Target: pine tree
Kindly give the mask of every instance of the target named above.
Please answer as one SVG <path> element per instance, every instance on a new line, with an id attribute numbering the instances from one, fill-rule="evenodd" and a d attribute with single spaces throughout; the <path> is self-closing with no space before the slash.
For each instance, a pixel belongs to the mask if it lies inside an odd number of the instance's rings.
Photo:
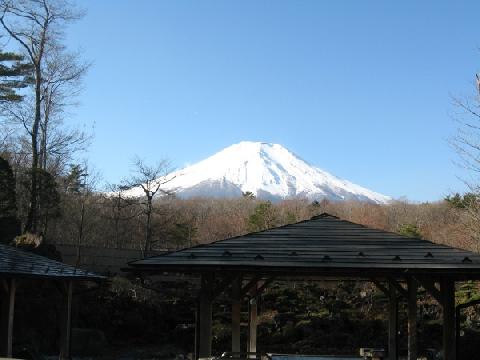
<path id="1" fill-rule="evenodd" d="M 24 57 L 18 54 L 7 52 L 0 52 L 0 103 L 11 102 L 17 102 L 22 100 L 23 96 L 19 94 L 19 90 L 26 87 L 31 80 L 31 75 L 32 67 L 28 64 L 24 62 Z"/>
<path id="2" fill-rule="evenodd" d="M 37 187 L 36 191 L 39 195 L 37 201 L 37 214 L 40 227 L 39 228 L 40 232 L 45 235 L 47 231 L 49 220 L 60 216 L 60 195 L 57 184 L 54 177 L 48 172 L 41 169 L 35 169 L 35 175 L 37 178 Z M 31 180 L 34 171 L 30 169 L 24 172 L 19 182 L 21 191 L 21 193 L 27 194 L 30 193 Z M 28 211 L 28 196 L 22 196 L 19 204 L 20 212 L 25 225 L 26 219 L 25 215 Z M 28 226 L 24 226 L 23 232 L 31 232 Z"/>
<path id="3" fill-rule="evenodd" d="M 177 223 L 170 232 L 170 237 L 173 241 L 177 249 L 187 246 L 191 247 L 193 245 L 192 240 L 196 235 L 198 231 L 196 227 L 191 224 L 187 223 Z"/>
<path id="4" fill-rule="evenodd" d="M 66 193 L 79 194 L 85 189 L 85 177 L 87 176 L 86 171 L 80 164 L 70 165 L 70 172 L 65 179 L 64 184 L 65 182 L 65 189 Z"/>
<path id="5" fill-rule="evenodd" d="M 8 161 L 0 157 L 0 241 L 4 243 L 8 243 L 12 241 L 14 237 L 18 235 L 20 231 L 20 225 L 16 215 L 17 206 L 16 204 L 15 177 Z"/>
<path id="6" fill-rule="evenodd" d="M 266 201 L 259 204 L 255 207 L 254 212 L 249 218 L 248 221 L 249 226 L 249 230 L 254 232 L 259 231 L 265 230 L 274 226 L 277 216 L 276 210 L 270 201 Z"/>
<path id="7" fill-rule="evenodd" d="M 478 205 L 479 197 L 476 193 L 468 192 L 463 195 L 456 193 L 453 195 L 448 195 L 444 200 L 452 206 L 452 207 L 460 209 L 474 208 L 477 203 Z"/>
<path id="8" fill-rule="evenodd" d="M 420 231 L 417 226 L 418 225 L 412 224 L 404 224 L 400 225 L 397 232 L 401 235 L 408 237 L 415 238 L 422 238 L 422 235 Z"/>
<path id="9" fill-rule="evenodd" d="M 38 201 L 39 209 L 38 214 L 41 226 L 42 232 L 46 236 L 49 220 L 60 216 L 60 196 L 57 184 L 53 176 L 48 172 L 41 169 L 37 169 L 37 173 L 39 189 L 38 188 L 39 197 Z"/>

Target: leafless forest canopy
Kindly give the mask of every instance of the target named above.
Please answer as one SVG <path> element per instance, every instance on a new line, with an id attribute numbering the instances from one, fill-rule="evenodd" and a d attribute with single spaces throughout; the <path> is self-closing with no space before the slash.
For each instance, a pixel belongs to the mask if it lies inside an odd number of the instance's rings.
<path id="1" fill-rule="evenodd" d="M 425 238 L 436 242 L 478 251 L 478 246 L 468 211 L 445 200 L 432 203 L 416 204 L 405 202 L 397 202 L 387 205 L 379 205 L 356 202 L 331 202 L 325 201 L 312 203 L 305 200 L 287 200 L 273 204 L 252 198 L 228 199 L 223 200 L 202 198 L 186 200 L 168 197 L 154 201 L 152 220 L 152 249 L 176 249 L 202 243 L 206 243 L 267 228 L 301 221 L 323 212 L 327 212 L 352 221 L 376 228 Z M 65 196 L 62 202 L 61 216 L 52 222 L 46 235 L 52 242 L 64 244 L 76 244 L 79 236 L 81 206 L 85 207 L 82 245 L 141 249 L 144 245 L 145 221 L 141 202 L 133 202 L 117 197 L 108 197 L 92 194 L 80 202 L 75 200 L 74 196 Z"/>

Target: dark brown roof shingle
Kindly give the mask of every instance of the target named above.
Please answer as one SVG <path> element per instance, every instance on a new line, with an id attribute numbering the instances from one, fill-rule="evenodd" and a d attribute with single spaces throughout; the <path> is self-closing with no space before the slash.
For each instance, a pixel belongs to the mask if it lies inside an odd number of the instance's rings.
<path id="1" fill-rule="evenodd" d="M 357 270 L 365 274 L 370 271 L 387 273 L 403 271 L 431 273 L 438 272 L 449 274 L 480 276 L 480 255 L 468 251 L 430 242 L 422 239 L 405 237 L 398 234 L 375 229 L 337 218 L 328 214 L 322 214 L 311 219 L 297 223 L 219 241 L 206 245 L 201 245 L 148 258 L 129 263 L 130 267 L 136 270 L 155 271 L 198 272 L 213 270 L 235 270 L 265 272 L 280 271 L 318 274 L 331 273 L 338 274 L 343 273 L 354 274 Z"/>
<path id="2" fill-rule="evenodd" d="M 62 278 L 67 279 L 67 278 L 83 280 L 99 280 L 105 278 L 92 272 L 77 268 L 58 261 L 53 260 L 43 256 L 17 248 L 8 245 L 0 244 L 0 276 L 31 277 Z"/>

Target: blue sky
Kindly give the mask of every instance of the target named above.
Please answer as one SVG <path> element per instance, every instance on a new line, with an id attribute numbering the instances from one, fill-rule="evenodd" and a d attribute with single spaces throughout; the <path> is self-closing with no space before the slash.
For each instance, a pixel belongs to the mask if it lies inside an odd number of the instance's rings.
<path id="1" fill-rule="evenodd" d="M 480 69 L 480 28 L 478 24 L 480 2 L 476 1 L 244 1 L 166 1 L 86 0 L 79 2 L 87 11 L 87 16 L 68 30 L 67 44 L 72 49 L 83 48 L 84 57 L 93 62 L 72 122 L 94 128 L 94 140 L 87 156 L 108 182 L 116 182 L 129 173 L 133 156 L 137 155 L 151 162 L 168 157 L 177 168 L 198 161 L 233 143 L 248 140 L 280 143 L 310 162 L 336 175 L 394 197 L 405 196 L 414 201 L 437 200 L 454 190 L 464 190 L 458 178 L 462 173 L 453 163 L 455 157 L 446 140 L 455 133 L 455 125 L 450 115 L 454 110 L 451 97 L 473 94 L 473 77 Z"/>

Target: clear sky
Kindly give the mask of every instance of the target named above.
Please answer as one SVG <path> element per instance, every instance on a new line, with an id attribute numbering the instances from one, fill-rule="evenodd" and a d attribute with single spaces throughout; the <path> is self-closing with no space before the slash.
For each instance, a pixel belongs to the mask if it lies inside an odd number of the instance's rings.
<path id="1" fill-rule="evenodd" d="M 85 57 L 93 62 L 73 122 L 94 126 L 94 139 L 87 157 L 108 182 L 117 182 L 128 174 L 135 154 L 151 162 L 168 157 L 177 168 L 200 160 L 231 144 L 244 140 L 280 143 L 311 163 L 339 176 L 376 191 L 395 197 L 405 196 L 414 201 L 435 200 L 464 187 L 457 178 L 462 172 L 452 163 L 456 156 L 447 143 L 456 126 L 450 115 L 454 110 L 451 97 L 472 94 L 474 74 L 480 70 L 480 1 L 357 1 L 277 0 L 231 1 L 85 0 L 78 3 L 88 11 L 86 17 L 69 29 L 67 43 L 71 49 L 82 48 Z"/>

